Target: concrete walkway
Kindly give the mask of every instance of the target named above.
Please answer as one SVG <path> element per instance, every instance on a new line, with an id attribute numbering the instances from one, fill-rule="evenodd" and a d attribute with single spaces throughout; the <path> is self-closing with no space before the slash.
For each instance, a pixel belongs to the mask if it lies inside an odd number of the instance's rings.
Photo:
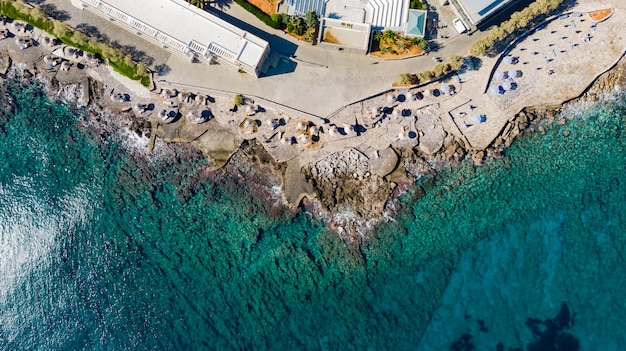
<path id="1" fill-rule="evenodd" d="M 268 41 L 275 58 L 280 64 L 269 72 L 269 76 L 258 79 L 234 72 L 225 67 L 218 65 L 192 64 L 145 41 L 125 30 L 89 12 L 75 8 L 69 1 L 59 0 L 44 0 L 45 4 L 53 5 L 59 10 L 64 11 L 71 17 L 66 21 L 73 26 L 84 24 L 90 25 L 109 38 L 115 38 L 122 45 L 134 47 L 151 58 L 151 67 L 166 64 L 170 71 L 157 78 L 172 83 L 183 83 L 192 86 L 260 96 L 285 105 L 320 116 L 326 116 L 345 105 L 390 88 L 392 83 L 397 79 L 398 74 L 408 72 L 414 73 L 434 67 L 436 63 L 428 56 L 396 61 L 387 61 L 361 54 L 314 46 L 297 40 L 281 31 L 272 29 L 234 3 L 222 12 L 218 10 L 209 10 L 214 14 Z M 430 56 L 446 57 L 452 54 L 465 54 L 470 44 L 482 34 L 471 36 L 459 36 L 449 39 L 442 49 Z M 291 55 L 296 55 L 293 61 L 283 60 Z"/>

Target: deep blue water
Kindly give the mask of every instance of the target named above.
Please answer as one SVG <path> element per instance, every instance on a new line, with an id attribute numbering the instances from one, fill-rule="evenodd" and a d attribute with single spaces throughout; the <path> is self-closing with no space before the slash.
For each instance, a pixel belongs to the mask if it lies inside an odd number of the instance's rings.
<path id="1" fill-rule="evenodd" d="M 172 148 L 147 158 L 136 153 L 121 140 L 112 137 L 104 143 L 79 123 L 85 114 L 47 100 L 38 85 L 23 86 L 5 82 L 16 101 L 16 111 L 0 116 L 0 350 L 232 350 L 236 349 L 309 350 L 492 350 L 500 349 L 549 350 L 557 344 L 570 350 L 625 350 L 626 321 L 620 314 L 626 304 L 626 266 L 624 260 L 626 240 L 626 111 L 623 98 L 608 98 L 594 107 L 566 112 L 574 118 L 564 126 L 546 125 L 546 133 L 529 133 L 514 143 L 505 158 L 476 169 L 468 165 L 420 180 L 425 196 L 405 195 L 397 222 L 381 226 L 361 249 L 349 247 L 306 214 L 276 213 L 260 200 L 236 177 L 203 175 L 204 160 L 188 150 Z"/>

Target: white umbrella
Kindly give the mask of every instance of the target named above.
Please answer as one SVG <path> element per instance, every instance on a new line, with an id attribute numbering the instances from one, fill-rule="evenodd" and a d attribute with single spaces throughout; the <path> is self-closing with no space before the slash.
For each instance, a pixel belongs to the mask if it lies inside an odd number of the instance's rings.
<path id="1" fill-rule="evenodd" d="M 318 127 L 314 126 L 312 126 L 309 131 L 311 136 L 317 136 L 319 132 L 319 131 Z"/>
<path id="2" fill-rule="evenodd" d="M 475 123 L 482 123 L 486 121 L 486 116 L 481 114 L 479 115 L 474 115 L 473 120 L 474 118 Z"/>
<path id="3" fill-rule="evenodd" d="M 503 62 L 506 64 L 512 64 L 512 57 L 510 56 L 506 56 L 503 58 Z"/>
<path id="4" fill-rule="evenodd" d="M 494 94 L 499 94 L 499 91 L 498 86 L 492 86 L 490 89 L 491 93 Z"/>
<path id="5" fill-rule="evenodd" d="M 501 81 L 505 80 L 507 77 L 507 73 L 504 71 L 496 71 L 495 76 Z"/>
<path id="6" fill-rule="evenodd" d="M 303 121 L 299 121 L 296 126 L 296 129 L 301 131 L 305 131 L 307 128 L 307 124 Z"/>
<path id="7" fill-rule="evenodd" d="M 440 88 L 441 93 L 443 94 L 447 94 L 451 91 L 450 86 L 451 85 L 446 84 L 442 84 Z"/>
<path id="8" fill-rule="evenodd" d="M 204 96 L 200 94 L 197 94 L 195 98 L 195 102 L 199 104 L 203 104 L 205 100 Z"/>
<path id="9" fill-rule="evenodd" d="M 354 128 L 352 125 L 348 124 L 344 124 L 344 132 L 349 135 L 350 134 L 353 132 Z"/>
<path id="10" fill-rule="evenodd" d="M 299 138 L 301 143 L 306 144 L 307 144 L 311 141 L 311 137 L 307 134 L 301 134 Z"/>
<path id="11" fill-rule="evenodd" d="M 508 76 L 511 78 L 513 78 L 518 77 L 518 71 L 516 70 L 509 70 L 508 72 Z"/>
<path id="12" fill-rule="evenodd" d="M 388 94 L 390 95 L 387 95 L 387 101 L 388 103 L 392 103 L 396 101 L 396 96 L 392 94 Z"/>

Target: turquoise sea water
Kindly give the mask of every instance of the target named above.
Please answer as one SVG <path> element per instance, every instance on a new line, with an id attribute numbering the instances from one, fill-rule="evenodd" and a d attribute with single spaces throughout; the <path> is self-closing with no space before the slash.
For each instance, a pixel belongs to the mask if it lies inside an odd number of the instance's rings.
<path id="1" fill-rule="evenodd" d="M 349 247 L 306 214 L 275 213 L 236 176 L 203 174 L 204 159 L 185 148 L 170 148 L 147 159 L 116 138 L 103 143 L 79 123 L 85 114 L 48 101 L 37 84 L 26 87 L 8 82 L 17 110 L 0 118 L 0 350 L 297 350 L 553 350 L 558 343 L 560 350 L 624 350 L 626 322 L 619 313 L 626 304 L 626 266 L 624 261 L 626 222 L 626 109 L 623 98 L 608 99 L 591 108 L 566 112 L 574 119 L 564 126 L 547 126 L 546 134 L 528 134 L 515 143 L 504 158 L 477 169 L 465 165 L 419 182 L 425 194 L 404 196 L 396 222 L 381 226 L 361 249 Z"/>

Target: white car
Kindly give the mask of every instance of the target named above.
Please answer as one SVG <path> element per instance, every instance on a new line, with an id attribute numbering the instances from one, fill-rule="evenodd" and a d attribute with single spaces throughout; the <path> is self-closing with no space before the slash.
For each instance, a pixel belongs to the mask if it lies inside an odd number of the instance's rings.
<path id="1" fill-rule="evenodd" d="M 459 34 L 461 34 L 467 31 L 467 27 L 465 25 L 459 18 L 455 18 L 454 20 L 453 18 L 452 24 Z"/>

